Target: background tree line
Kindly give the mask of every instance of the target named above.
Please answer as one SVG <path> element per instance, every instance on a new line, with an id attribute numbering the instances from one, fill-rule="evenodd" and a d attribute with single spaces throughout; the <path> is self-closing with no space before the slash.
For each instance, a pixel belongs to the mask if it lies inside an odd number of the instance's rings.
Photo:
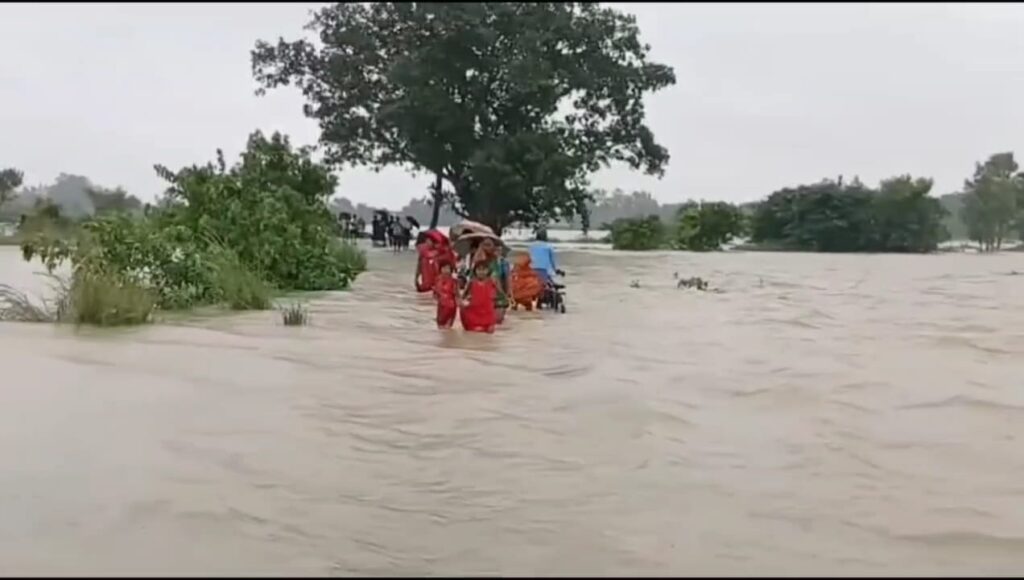
<path id="1" fill-rule="evenodd" d="M 79 219 L 114 211 L 128 211 L 141 212 L 144 206 L 143 202 L 120 187 L 110 189 L 93 184 L 87 177 L 61 173 L 52 184 L 43 184 L 34 186 L 20 187 L 23 177 L 21 172 L 13 169 L 8 169 L 0 172 L 0 222 L 19 223 L 22 216 L 30 217 L 47 208 L 51 213 L 55 210 L 61 215 L 70 219 Z"/>
<path id="2" fill-rule="evenodd" d="M 965 182 L 963 191 L 938 197 L 931 196 L 933 180 L 905 175 L 883 180 L 876 188 L 868 187 L 856 178 L 847 183 L 841 178 L 777 190 L 762 201 L 736 205 L 718 201 L 661 206 L 647 194 L 633 194 L 630 204 L 618 199 L 612 206 L 634 212 L 632 216 L 615 218 L 610 222 L 612 246 L 622 249 L 674 248 L 696 250 L 718 249 L 733 239 L 744 237 L 764 249 L 836 252 L 933 252 L 945 241 L 956 239 L 974 241 L 982 251 L 998 251 L 1008 239 L 1024 239 L 1024 177 L 1011 153 L 999 153 L 976 165 L 973 176 Z"/>

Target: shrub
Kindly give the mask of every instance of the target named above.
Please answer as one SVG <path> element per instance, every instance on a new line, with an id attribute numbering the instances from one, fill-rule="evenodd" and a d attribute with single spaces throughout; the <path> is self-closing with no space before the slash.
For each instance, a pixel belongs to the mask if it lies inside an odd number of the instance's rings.
<path id="1" fill-rule="evenodd" d="M 743 233 L 745 222 L 744 217 L 737 206 L 724 202 L 704 202 L 696 203 L 690 202 L 680 207 L 676 214 L 677 222 L 673 243 L 677 249 L 695 251 L 708 251 L 717 250 L 737 236 Z"/>
<path id="2" fill-rule="evenodd" d="M 347 288 L 366 267 L 365 254 L 353 245 L 338 241 L 327 203 L 336 183 L 328 168 L 312 161 L 309 148 L 292 149 L 286 138 L 276 133 L 268 139 L 256 131 L 239 163 L 228 169 L 219 150 L 217 163 L 185 168 L 175 173 L 159 166 L 156 171 L 172 184 L 164 199 L 141 216 L 118 212 L 86 221 L 73 238 L 53 235 L 52 229 L 39 229 L 21 243 L 24 259 L 39 258 L 51 273 L 64 260 L 72 262 L 74 300 L 81 300 L 80 320 L 97 324 L 148 320 L 153 308 L 178 309 L 221 302 L 237 310 L 270 309 L 273 290 L 335 290 Z"/>
<path id="3" fill-rule="evenodd" d="M 665 243 L 665 226 L 659 217 L 654 214 L 645 218 L 621 218 L 606 226 L 610 231 L 610 237 L 613 249 L 622 250 L 653 250 L 663 247 Z"/>

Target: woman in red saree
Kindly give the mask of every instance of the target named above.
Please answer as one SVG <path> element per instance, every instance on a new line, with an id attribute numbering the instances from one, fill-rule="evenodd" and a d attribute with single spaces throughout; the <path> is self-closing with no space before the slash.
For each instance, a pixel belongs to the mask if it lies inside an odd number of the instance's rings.
<path id="1" fill-rule="evenodd" d="M 467 285 L 460 313 L 463 327 L 468 332 L 478 332 L 493 333 L 498 321 L 494 304 L 498 293 L 498 289 L 491 275 L 490 265 L 485 260 L 474 263 L 473 277 Z"/>
<path id="2" fill-rule="evenodd" d="M 432 291 L 438 276 L 439 265 L 442 261 L 450 259 L 453 264 L 457 261 L 448 239 L 443 234 L 436 230 L 426 232 L 424 241 L 417 246 L 418 258 L 415 280 L 416 291 L 423 293 Z"/>
<path id="3" fill-rule="evenodd" d="M 437 254 L 434 241 L 428 237 L 416 247 L 418 259 L 415 276 L 415 285 L 417 292 L 424 293 L 432 290 L 437 276 L 437 269 L 436 262 Z"/>

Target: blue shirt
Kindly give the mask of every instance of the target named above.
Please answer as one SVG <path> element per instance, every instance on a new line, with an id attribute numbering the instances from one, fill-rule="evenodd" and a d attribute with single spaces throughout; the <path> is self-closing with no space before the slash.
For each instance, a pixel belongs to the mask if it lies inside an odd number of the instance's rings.
<path id="1" fill-rule="evenodd" d="M 549 243 L 544 241 L 536 241 L 529 245 L 529 252 L 531 261 L 531 265 L 533 269 L 546 271 L 550 277 L 554 275 L 557 268 L 553 246 Z"/>

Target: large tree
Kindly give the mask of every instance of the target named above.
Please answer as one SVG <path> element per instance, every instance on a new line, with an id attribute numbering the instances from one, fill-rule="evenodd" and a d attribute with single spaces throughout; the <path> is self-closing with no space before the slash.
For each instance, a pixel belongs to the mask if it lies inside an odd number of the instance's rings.
<path id="1" fill-rule="evenodd" d="M 965 197 L 961 215 L 967 228 L 970 239 L 979 243 L 983 251 L 992 251 L 1000 249 L 1003 241 L 1018 222 L 1018 198 L 1024 196 L 1024 179 L 1018 171 L 1018 166 L 1012 152 L 994 154 L 984 163 L 977 163 L 973 178 L 965 182 Z"/>
<path id="2" fill-rule="evenodd" d="M 943 222 L 948 213 L 939 200 L 929 195 L 934 181 L 927 178 L 912 178 L 909 174 L 882 181 L 873 203 L 872 234 L 868 240 L 869 246 L 877 251 L 894 252 L 928 252 L 936 250 L 939 244 L 950 236 Z"/>
<path id="3" fill-rule="evenodd" d="M 328 160 L 338 165 L 399 166 L 431 174 L 435 207 L 446 201 L 460 214 L 485 222 L 499 229 L 515 221 L 530 224 L 578 215 L 587 209 L 586 175 L 616 160 L 659 176 L 670 157 L 645 124 L 644 94 L 675 84 L 673 69 L 648 61 L 649 46 L 641 43 L 634 18 L 594 3 L 381 3 L 336 3 L 317 12 L 308 27 L 318 34 L 319 42 L 278 40 L 276 46 L 260 41 L 253 52 L 253 72 L 262 90 L 296 83 L 306 97 L 305 114 L 319 122 Z"/>

